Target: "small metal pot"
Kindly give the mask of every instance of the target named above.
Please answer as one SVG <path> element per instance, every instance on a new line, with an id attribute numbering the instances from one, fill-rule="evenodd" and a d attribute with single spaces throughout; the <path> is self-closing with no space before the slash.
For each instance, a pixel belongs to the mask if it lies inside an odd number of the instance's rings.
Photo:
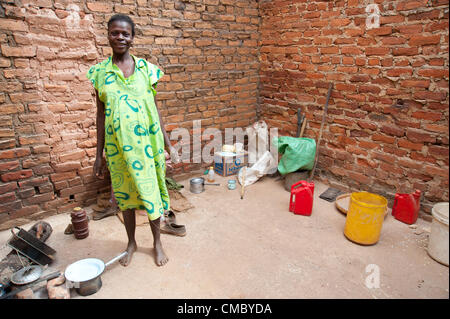
<path id="1" fill-rule="evenodd" d="M 69 265 L 65 271 L 66 285 L 70 288 L 74 288 L 79 295 L 86 296 L 96 293 L 102 287 L 101 275 L 105 270 L 105 268 L 128 254 L 127 252 L 123 252 L 123 253 L 115 257 L 105 264 L 102 260 L 95 258 L 91 258 L 83 259 Z"/>
<path id="2" fill-rule="evenodd" d="M 202 193 L 205 189 L 204 187 L 205 183 L 205 179 L 201 177 L 197 178 L 192 178 L 190 181 L 190 189 L 191 193 L 196 193 L 194 194 Z"/>
<path id="3" fill-rule="evenodd" d="M 79 284 L 78 288 L 75 288 L 76 292 L 80 295 L 82 296 L 86 296 L 94 294 L 99 291 L 102 286 L 101 276 L 100 275 L 90 280 L 79 282 Z"/>
<path id="4" fill-rule="evenodd" d="M 191 192 L 196 194 L 201 193 L 205 190 L 205 185 L 216 186 L 220 186 L 220 183 L 205 183 L 205 179 L 201 177 L 197 177 L 199 178 L 192 178 L 190 181 L 190 190 Z"/>

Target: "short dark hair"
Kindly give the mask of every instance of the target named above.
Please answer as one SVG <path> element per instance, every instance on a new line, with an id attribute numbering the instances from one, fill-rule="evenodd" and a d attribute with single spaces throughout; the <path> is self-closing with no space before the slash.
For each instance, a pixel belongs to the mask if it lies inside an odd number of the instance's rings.
<path id="1" fill-rule="evenodd" d="M 109 30 L 110 27 L 113 22 L 118 21 L 123 21 L 128 23 L 129 24 L 130 24 L 132 31 L 132 35 L 134 38 L 135 34 L 135 25 L 133 21 L 129 16 L 122 14 L 114 14 L 109 20 L 107 25 Z"/>

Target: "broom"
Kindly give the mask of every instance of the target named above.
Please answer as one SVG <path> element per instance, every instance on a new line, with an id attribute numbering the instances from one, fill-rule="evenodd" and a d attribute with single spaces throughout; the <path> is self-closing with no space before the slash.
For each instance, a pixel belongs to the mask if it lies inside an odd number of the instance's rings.
<path id="1" fill-rule="evenodd" d="M 318 160 L 319 154 L 319 147 L 322 135 L 323 128 L 327 113 L 329 101 L 331 94 L 333 86 L 333 83 L 331 83 L 330 82 L 327 96 L 326 103 L 323 114 L 319 136 L 316 146 L 315 162 L 309 178 L 308 181 L 309 183 L 313 178 L 314 174 Z"/>

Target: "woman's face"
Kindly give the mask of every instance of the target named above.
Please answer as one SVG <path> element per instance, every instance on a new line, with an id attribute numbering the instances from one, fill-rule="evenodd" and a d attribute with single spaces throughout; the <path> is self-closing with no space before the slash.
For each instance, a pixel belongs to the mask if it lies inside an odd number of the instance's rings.
<path id="1" fill-rule="evenodd" d="M 108 37 L 109 43 L 114 53 L 123 54 L 128 51 L 131 46 L 133 41 L 132 30 L 131 25 L 124 21 L 114 21 L 110 26 L 108 32 Z"/>

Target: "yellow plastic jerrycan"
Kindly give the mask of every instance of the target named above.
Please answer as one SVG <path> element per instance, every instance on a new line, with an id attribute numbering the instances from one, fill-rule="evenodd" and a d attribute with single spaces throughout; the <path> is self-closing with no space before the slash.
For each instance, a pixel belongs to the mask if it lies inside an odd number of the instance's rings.
<path id="1" fill-rule="evenodd" d="M 351 194 L 349 208 L 347 213 L 344 234 L 351 241 L 364 245 L 371 245 L 377 243 L 380 236 L 385 214 L 387 207 L 387 199 L 382 196 L 366 192 L 355 192 Z"/>

